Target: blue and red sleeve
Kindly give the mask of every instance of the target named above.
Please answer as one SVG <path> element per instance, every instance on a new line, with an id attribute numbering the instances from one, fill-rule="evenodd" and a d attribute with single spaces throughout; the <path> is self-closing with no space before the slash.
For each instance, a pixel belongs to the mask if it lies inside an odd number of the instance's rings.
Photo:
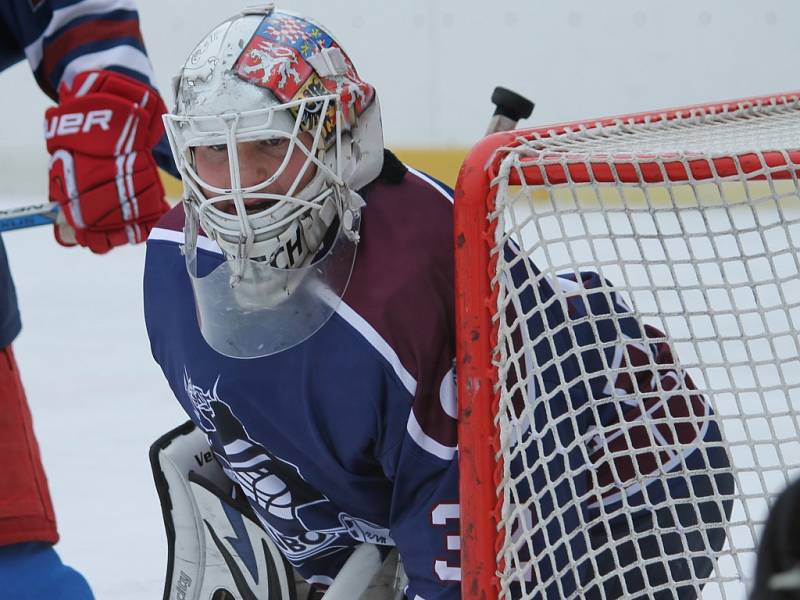
<path id="1" fill-rule="evenodd" d="M 58 85 L 63 82 L 69 84 L 79 72 L 95 69 L 113 70 L 137 79 L 150 85 L 154 85 L 152 68 L 148 59 L 139 25 L 138 13 L 133 0 L 10 0 L 0 5 L 0 18 L 6 34 L 3 45 L 0 49 L 0 66 L 8 66 L 23 58 L 27 59 L 38 84 L 47 95 L 57 101 Z"/>

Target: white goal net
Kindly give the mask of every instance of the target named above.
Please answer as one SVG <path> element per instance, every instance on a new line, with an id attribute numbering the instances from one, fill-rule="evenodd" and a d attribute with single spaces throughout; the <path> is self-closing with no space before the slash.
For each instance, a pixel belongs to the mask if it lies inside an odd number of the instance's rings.
<path id="1" fill-rule="evenodd" d="M 491 544 L 495 567 L 480 586 L 494 585 L 500 598 L 746 598 L 754 570 L 758 541 L 772 500 L 800 470 L 800 198 L 797 176 L 800 141 L 800 107 L 794 97 L 618 119 L 505 138 L 488 165 L 490 203 L 484 205 L 488 250 L 492 386 L 492 446 L 486 450 L 494 464 L 494 539 L 480 541 L 465 535 L 464 544 Z M 477 442 L 462 433 L 459 447 Z"/>

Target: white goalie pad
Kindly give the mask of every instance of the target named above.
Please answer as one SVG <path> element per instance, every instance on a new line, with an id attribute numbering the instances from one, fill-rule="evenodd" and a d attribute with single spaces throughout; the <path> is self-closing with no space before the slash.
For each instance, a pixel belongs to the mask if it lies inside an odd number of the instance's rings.
<path id="1" fill-rule="evenodd" d="M 150 448 L 150 461 L 163 513 L 169 548 L 164 600 L 296 600 L 293 571 L 261 527 L 245 502 L 238 503 L 232 496 L 232 485 L 214 458 L 204 434 L 188 422 L 157 439 Z"/>
<path id="2" fill-rule="evenodd" d="M 189 421 L 165 434 L 151 445 L 149 457 L 162 510 L 168 543 L 168 562 L 163 600 L 295 600 L 308 597 L 309 588 L 284 558 L 262 527 L 241 493 L 227 477 L 214 457 L 204 434 Z M 320 600 L 399 600 L 407 583 L 402 565 L 394 551 L 383 561 L 376 546 L 362 543 L 351 556 Z"/>

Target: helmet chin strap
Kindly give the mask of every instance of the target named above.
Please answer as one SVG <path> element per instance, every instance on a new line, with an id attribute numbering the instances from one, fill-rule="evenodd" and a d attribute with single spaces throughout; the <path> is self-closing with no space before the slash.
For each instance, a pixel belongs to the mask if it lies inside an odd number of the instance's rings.
<path id="1" fill-rule="evenodd" d="M 325 234 L 337 218 L 338 212 L 332 190 L 327 190 L 327 196 L 322 202 L 319 209 L 310 211 L 298 219 L 293 226 L 285 230 L 274 238 L 274 250 L 268 256 L 258 257 L 253 257 L 254 260 L 265 260 L 275 267 L 281 269 L 287 269 L 303 267 L 310 263 L 323 241 Z"/>
<path id="2" fill-rule="evenodd" d="M 363 199 L 355 192 L 343 186 L 334 186 L 327 189 L 313 199 L 318 206 L 296 220 L 294 224 L 281 232 L 265 244 L 260 245 L 261 252 L 255 256 L 250 252 L 253 246 L 242 237 L 233 254 L 230 242 L 220 244 L 221 240 L 216 239 L 231 267 L 231 287 L 238 286 L 246 270 L 247 261 L 266 263 L 277 269 L 297 269 L 310 265 L 318 255 L 332 227 L 338 226 L 349 241 L 357 243 L 361 209 L 365 204 Z"/>
<path id="3" fill-rule="evenodd" d="M 319 209 L 311 211 L 298 220 L 296 226 L 288 229 L 276 237 L 276 249 L 268 256 L 260 260 L 267 260 L 273 267 L 286 269 L 304 267 L 312 263 L 315 257 L 323 248 L 323 243 L 331 227 L 338 223 L 346 237 L 353 242 L 358 242 L 358 228 L 360 212 L 365 203 L 359 195 L 343 186 L 337 186 L 327 189 L 317 201 L 320 205 Z M 252 259 L 259 260 L 258 256 Z"/>

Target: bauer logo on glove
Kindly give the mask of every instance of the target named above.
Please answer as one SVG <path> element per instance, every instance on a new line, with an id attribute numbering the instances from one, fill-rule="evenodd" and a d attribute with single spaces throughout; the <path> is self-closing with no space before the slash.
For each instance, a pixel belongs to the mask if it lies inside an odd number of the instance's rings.
<path id="1" fill-rule="evenodd" d="M 49 168 L 49 197 L 61 206 L 63 216 L 55 231 L 56 239 L 63 245 L 83 245 L 98 253 L 105 253 L 115 246 L 143 242 L 153 226 L 168 209 L 152 150 L 163 134 L 161 116 L 166 110 L 163 101 L 156 90 L 135 79 L 109 71 L 88 71 L 76 76 L 70 88 L 63 84 L 59 89 L 59 105 L 48 110 L 45 119 L 45 136 L 51 157 Z"/>
<path id="2" fill-rule="evenodd" d="M 102 110 L 92 110 L 87 113 L 68 113 L 60 115 L 55 115 L 53 118 L 46 121 L 45 134 L 45 139 L 48 140 L 57 135 L 68 135 L 78 133 L 88 133 L 94 125 L 107 132 L 110 128 L 110 121 L 113 116 L 113 111 L 106 109 Z"/>

